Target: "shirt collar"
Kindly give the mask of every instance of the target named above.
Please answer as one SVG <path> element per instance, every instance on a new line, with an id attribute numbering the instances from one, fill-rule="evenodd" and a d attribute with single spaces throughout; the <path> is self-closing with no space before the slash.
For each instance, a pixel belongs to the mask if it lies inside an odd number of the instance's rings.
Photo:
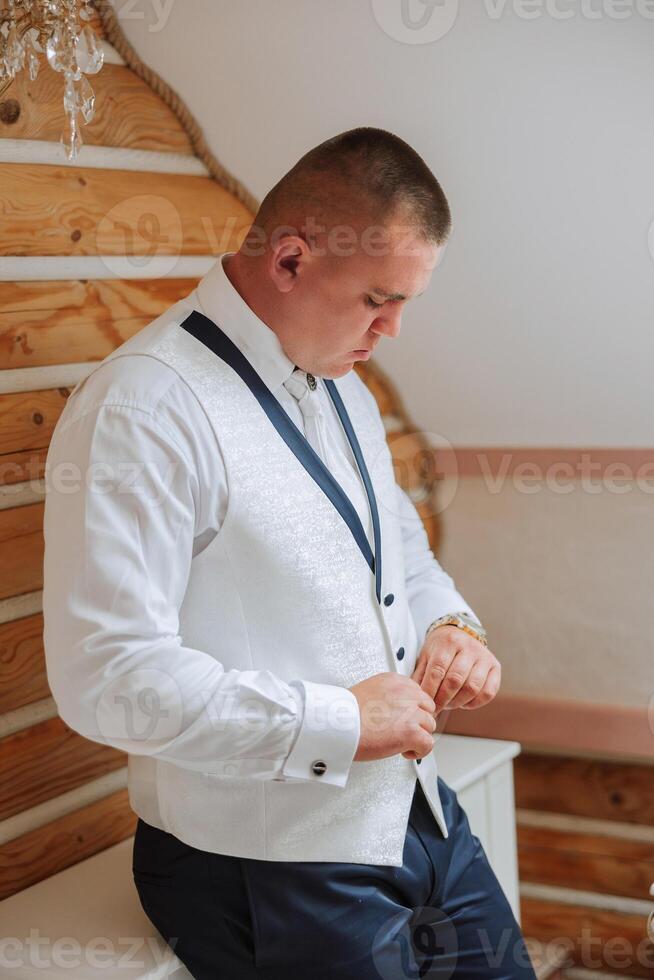
<path id="1" fill-rule="evenodd" d="M 220 254 L 216 263 L 197 284 L 196 293 L 201 311 L 222 329 L 243 353 L 269 389 L 274 392 L 294 373 L 295 365 L 286 355 L 275 332 L 254 313 L 231 283 L 223 266 L 234 252 L 225 252 Z"/>

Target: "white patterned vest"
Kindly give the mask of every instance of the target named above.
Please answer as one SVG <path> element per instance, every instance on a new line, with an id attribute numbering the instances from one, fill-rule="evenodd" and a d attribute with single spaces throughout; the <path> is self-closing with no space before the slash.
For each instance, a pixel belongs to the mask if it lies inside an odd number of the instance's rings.
<path id="1" fill-rule="evenodd" d="M 223 458 L 229 492 L 228 509 L 219 532 L 192 560 L 189 581 L 179 615 L 181 642 L 215 657 L 226 669 L 268 669 L 285 681 L 299 679 L 348 687 L 376 673 L 390 670 L 411 675 L 420 646 L 406 596 L 400 527 L 390 506 L 395 476 L 381 421 L 371 411 L 355 370 L 334 382 L 366 463 L 378 511 L 381 556 L 373 572 L 342 513 L 283 438 L 239 372 L 180 324 L 185 316 L 170 320 L 164 314 L 104 359 L 140 354 L 157 358 L 174 369 L 196 395 L 215 432 Z M 399 755 L 370 762 L 353 761 L 345 787 L 309 781 L 252 779 L 194 771 L 151 756 L 129 755 L 128 786 L 131 806 L 144 820 L 205 851 L 272 860 L 359 862 L 400 866 L 412 797 L 418 776 L 443 835 L 448 835 L 438 791 L 436 758 L 433 752 L 418 764 Z M 390 632 L 400 639 L 406 655 L 398 662 Z M 255 376 L 292 427 L 280 404 Z M 377 597 L 395 596 L 388 607 Z M 203 316 L 221 337 L 227 336 Z M 145 800 L 158 800 L 155 810 Z"/>

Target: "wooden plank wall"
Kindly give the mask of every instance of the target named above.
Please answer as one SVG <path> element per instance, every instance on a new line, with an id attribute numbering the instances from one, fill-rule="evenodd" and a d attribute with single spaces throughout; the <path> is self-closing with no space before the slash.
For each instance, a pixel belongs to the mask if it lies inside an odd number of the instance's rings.
<path id="1" fill-rule="evenodd" d="M 105 42 L 106 64 L 91 81 L 96 94 L 96 118 L 83 128 L 84 146 L 76 164 L 67 163 L 59 140 L 63 125 L 62 79 L 44 63 L 33 83 L 23 73 L 0 98 L 0 515 L 0 900 L 131 835 L 136 823 L 126 792 L 126 755 L 73 733 L 59 717 L 47 683 L 42 639 L 41 590 L 42 586 L 44 470 L 49 440 L 72 387 L 96 363 L 193 288 L 221 251 L 237 249 L 253 215 L 209 177 L 176 117 L 156 95 L 127 68 Z M 401 475 L 429 523 L 429 504 L 420 488 L 419 467 L 412 466 L 410 425 L 385 378 L 368 364 L 361 370 L 387 417 L 390 439 L 403 433 Z"/>
<path id="2" fill-rule="evenodd" d="M 654 766 L 625 761 L 550 755 L 524 751 L 514 762 L 522 926 L 525 933 L 568 950 L 568 964 L 576 968 L 629 977 L 654 977 L 654 945 L 646 935 L 647 914 L 653 906 L 648 891 L 654 880 Z"/>
<path id="3" fill-rule="evenodd" d="M 220 251 L 237 247 L 252 218 L 249 212 L 206 174 L 176 116 L 105 46 L 109 63 L 91 80 L 96 93 L 96 118 L 82 130 L 85 145 L 75 166 L 66 161 L 59 140 L 63 124 L 62 79 L 43 62 L 36 82 L 21 75 L 0 98 L 0 505 L 0 899 L 132 835 L 136 820 L 126 796 L 126 755 L 73 733 L 60 719 L 48 688 L 43 652 L 41 602 L 43 541 L 42 530 L 45 456 L 51 435 L 72 386 L 95 363 L 194 287 Z M 162 276 L 161 256 L 182 256 L 178 265 L 168 259 Z"/>

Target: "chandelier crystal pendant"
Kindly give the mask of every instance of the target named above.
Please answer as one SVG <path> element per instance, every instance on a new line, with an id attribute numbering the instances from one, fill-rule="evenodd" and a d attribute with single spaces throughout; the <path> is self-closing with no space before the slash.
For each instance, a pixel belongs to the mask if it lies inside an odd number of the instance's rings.
<path id="1" fill-rule="evenodd" d="M 80 129 L 81 120 L 87 123 L 93 119 L 95 108 L 95 94 L 86 76 L 98 73 L 103 65 L 104 54 L 95 33 L 88 23 L 94 15 L 90 0 L 0 0 L 0 97 L 21 70 L 27 70 L 30 80 L 34 81 L 39 73 L 40 55 L 44 54 L 50 67 L 63 75 L 64 83 L 63 99 L 65 122 L 61 140 L 69 160 L 76 160 L 82 144 Z"/>

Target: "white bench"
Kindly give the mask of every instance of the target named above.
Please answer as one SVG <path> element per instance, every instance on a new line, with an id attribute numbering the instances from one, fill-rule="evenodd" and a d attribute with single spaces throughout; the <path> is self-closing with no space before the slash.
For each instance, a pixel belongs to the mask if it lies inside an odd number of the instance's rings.
<path id="1" fill-rule="evenodd" d="M 131 874 L 133 838 L 129 838 L 0 902 L 0 976 L 20 980 L 96 980 L 126 980 L 192 980 L 191 975 L 159 935 L 142 910 Z M 521 750 L 518 742 L 441 735 L 436 744 L 440 775 L 456 792 L 468 816 L 473 833 L 479 837 L 519 922 L 519 907 L 512 760 Z"/>

